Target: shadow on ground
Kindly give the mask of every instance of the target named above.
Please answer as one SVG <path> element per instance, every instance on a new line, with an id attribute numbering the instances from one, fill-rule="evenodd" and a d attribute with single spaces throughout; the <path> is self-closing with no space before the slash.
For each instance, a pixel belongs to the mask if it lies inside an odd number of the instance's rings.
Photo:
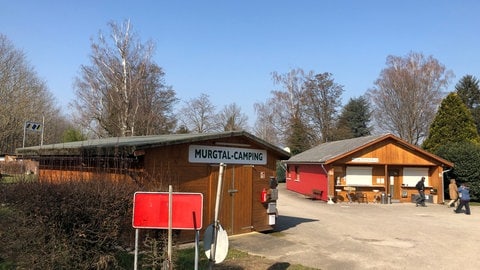
<path id="1" fill-rule="evenodd" d="M 288 269 L 289 266 L 291 266 L 291 264 L 287 262 L 278 262 L 274 264 L 267 269 L 268 270 L 283 270 Z"/>
<path id="2" fill-rule="evenodd" d="M 277 218 L 276 222 L 277 226 L 276 224 L 273 230 L 278 232 L 286 230 L 290 228 L 296 227 L 298 225 L 303 223 L 310 222 L 319 221 L 316 219 L 312 219 L 296 217 L 279 215 Z"/>

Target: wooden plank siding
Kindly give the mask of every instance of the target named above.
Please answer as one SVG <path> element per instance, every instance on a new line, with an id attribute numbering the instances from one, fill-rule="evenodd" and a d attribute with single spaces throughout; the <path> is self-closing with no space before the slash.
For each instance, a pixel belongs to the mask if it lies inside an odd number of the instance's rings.
<path id="1" fill-rule="evenodd" d="M 56 169 L 41 169 L 39 173 L 39 181 L 59 182 L 63 182 L 71 180 L 76 181 L 89 181 L 97 179 L 103 179 L 117 181 L 134 181 L 130 175 L 122 173 L 115 173 L 101 172 L 89 170 L 74 170 L 64 169 L 60 170 Z"/>
<path id="2" fill-rule="evenodd" d="M 229 235 L 258 231 L 272 230 L 267 211 L 267 204 L 260 202 L 260 194 L 264 188 L 269 188 L 269 179 L 276 176 L 277 161 L 288 158 L 289 153 L 245 132 L 223 132 L 207 134 L 173 134 L 153 136 L 140 136 L 129 138 L 110 138 L 26 148 L 18 150 L 26 158 L 40 160 L 39 171 L 39 179 L 46 181 L 88 180 L 103 179 L 110 179 L 118 181 L 134 181 L 140 184 L 142 191 L 166 192 L 171 184 L 174 192 L 190 192 L 203 194 L 203 226 L 201 234 L 209 224 L 213 222 L 219 170 L 219 164 L 211 160 L 232 160 L 232 164 L 226 164 L 223 180 L 222 198 L 219 215 L 220 222 Z M 263 157 L 254 159 L 228 156 L 224 159 L 197 159 L 189 161 L 190 145 L 224 149 L 232 149 L 239 152 L 244 151 L 239 149 L 252 150 L 245 153 L 260 153 Z M 182 231 L 179 235 L 180 242 L 194 240 L 193 231 Z M 266 152 L 266 164 L 262 164 L 265 159 Z"/>
<path id="3" fill-rule="evenodd" d="M 428 157 L 417 152 L 412 154 L 412 150 L 407 148 L 401 144 L 393 140 L 386 140 L 366 148 L 364 148 L 353 154 L 345 157 L 334 162 L 337 164 L 339 163 L 344 164 L 353 164 L 358 165 L 358 162 L 354 162 L 354 158 L 377 158 L 379 161 L 373 164 L 405 165 L 409 164 L 417 166 L 435 166 L 436 164 Z"/>

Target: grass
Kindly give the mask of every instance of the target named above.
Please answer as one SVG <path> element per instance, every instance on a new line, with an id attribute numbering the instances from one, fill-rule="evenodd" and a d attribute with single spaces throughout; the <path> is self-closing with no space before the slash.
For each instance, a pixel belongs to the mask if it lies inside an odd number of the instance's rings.
<path id="1" fill-rule="evenodd" d="M 215 265 L 214 269 L 227 270 L 254 269 L 263 270 L 261 269 L 278 270 L 315 270 L 311 268 L 300 265 L 292 265 L 287 262 L 277 262 L 264 258 L 264 257 L 252 255 L 246 252 L 234 249 L 229 249 L 226 259 L 221 263 Z M 176 262 L 176 269 L 194 269 L 194 264 L 195 248 L 186 248 L 178 251 L 178 254 Z M 208 269 L 209 265 L 209 260 L 205 255 L 203 250 L 200 247 L 199 256 L 200 254 L 198 269 Z"/>
<path id="2" fill-rule="evenodd" d="M 1 183 L 6 183 L 6 184 L 19 182 L 22 181 L 28 181 L 26 182 L 34 181 L 38 179 L 38 175 L 32 174 L 2 174 L 2 178 L 0 180 Z"/>
<path id="3" fill-rule="evenodd" d="M 175 266 L 179 269 L 194 269 L 195 259 L 195 249 L 193 248 L 184 249 L 178 250 L 177 258 L 176 259 Z M 226 258 L 225 261 L 232 260 L 236 260 L 249 257 L 248 253 L 233 249 L 230 249 Z M 199 263 L 198 265 L 199 269 L 208 269 L 210 261 L 206 256 L 203 249 L 201 247 L 199 250 Z"/>
<path id="4" fill-rule="evenodd" d="M 221 263 L 215 265 L 212 269 L 221 270 L 242 270 L 246 269 L 259 270 L 263 270 L 267 269 L 272 270 L 316 270 L 311 268 L 300 265 L 292 265 L 287 262 L 277 262 L 264 258 L 264 257 L 252 255 L 246 252 L 230 248 L 226 259 Z M 195 251 L 194 247 L 189 247 L 176 250 L 174 254 L 174 269 L 185 270 L 189 270 L 194 269 L 195 263 Z M 125 269 L 132 269 L 134 261 L 133 254 L 125 252 L 120 252 L 117 256 L 120 266 Z M 199 249 L 199 258 L 198 269 L 202 270 L 209 269 L 209 260 L 206 256 L 204 251 L 201 246 Z M 141 255 L 139 255 L 139 262 L 141 259 Z M 2 269 L 0 262 L 0 270 Z"/>
<path id="5" fill-rule="evenodd" d="M 8 270 L 15 269 L 15 265 L 13 263 L 7 262 L 5 262 L 0 256 L 0 270 Z"/>
<path id="6" fill-rule="evenodd" d="M 6 270 L 15 269 L 15 264 L 12 262 L 8 261 L 1 257 L 0 258 L 0 270 Z M 1 204 L 0 207 L 0 219 L 5 219 L 7 215 L 12 214 L 12 210 L 11 210 L 7 207 L 5 205 Z M 1 231 L 0 231 L 0 236 L 5 232 Z"/>

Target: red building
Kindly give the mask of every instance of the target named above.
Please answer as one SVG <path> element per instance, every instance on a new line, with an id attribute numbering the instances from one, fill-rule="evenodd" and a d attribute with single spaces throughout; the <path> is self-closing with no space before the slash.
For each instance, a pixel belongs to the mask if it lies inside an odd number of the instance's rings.
<path id="1" fill-rule="evenodd" d="M 301 194 L 326 201 L 330 198 L 337 202 L 347 201 L 372 202 L 380 202 L 383 197 L 392 202 L 410 202 L 417 193 L 415 185 L 421 177 L 426 177 L 426 192 L 427 202 L 442 203 L 444 199 L 444 171 L 453 167 L 453 163 L 443 159 L 405 141 L 391 134 L 384 134 L 324 143 L 292 157 L 285 163 L 287 167 L 286 184 L 287 189 Z"/>

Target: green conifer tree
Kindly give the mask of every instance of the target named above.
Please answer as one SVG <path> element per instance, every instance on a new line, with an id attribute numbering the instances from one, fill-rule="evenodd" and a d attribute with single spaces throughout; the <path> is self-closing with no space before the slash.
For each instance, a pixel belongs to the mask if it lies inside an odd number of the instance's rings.
<path id="1" fill-rule="evenodd" d="M 351 98 L 347 104 L 343 108 L 337 122 L 336 127 L 336 131 L 334 135 L 334 139 L 337 140 L 353 138 L 371 135 L 372 128 L 369 124 L 371 119 L 371 110 L 368 101 L 365 97 L 362 96 L 358 98 Z"/>
<path id="2" fill-rule="evenodd" d="M 480 88 L 478 79 L 471 75 L 464 75 L 460 80 L 455 87 L 456 92 L 466 105 L 471 112 L 473 116 L 475 123 L 477 127 L 477 132 L 480 132 Z"/>
<path id="3" fill-rule="evenodd" d="M 426 150 L 435 153 L 440 146 L 452 143 L 465 142 L 471 142 L 477 144 L 480 142 L 480 137 L 478 133 L 471 113 L 462 100 L 456 93 L 450 93 L 442 102 L 438 111 L 430 127 L 428 136 L 421 146 Z"/>
<path id="4" fill-rule="evenodd" d="M 287 138 L 287 143 L 292 155 L 295 155 L 309 149 L 311 146 L 309 142 L 307 130 L 305 126 L 299 118 L 294 118 L 293 120 L 292 118 L 292 123 L 290 133 Z"/>

